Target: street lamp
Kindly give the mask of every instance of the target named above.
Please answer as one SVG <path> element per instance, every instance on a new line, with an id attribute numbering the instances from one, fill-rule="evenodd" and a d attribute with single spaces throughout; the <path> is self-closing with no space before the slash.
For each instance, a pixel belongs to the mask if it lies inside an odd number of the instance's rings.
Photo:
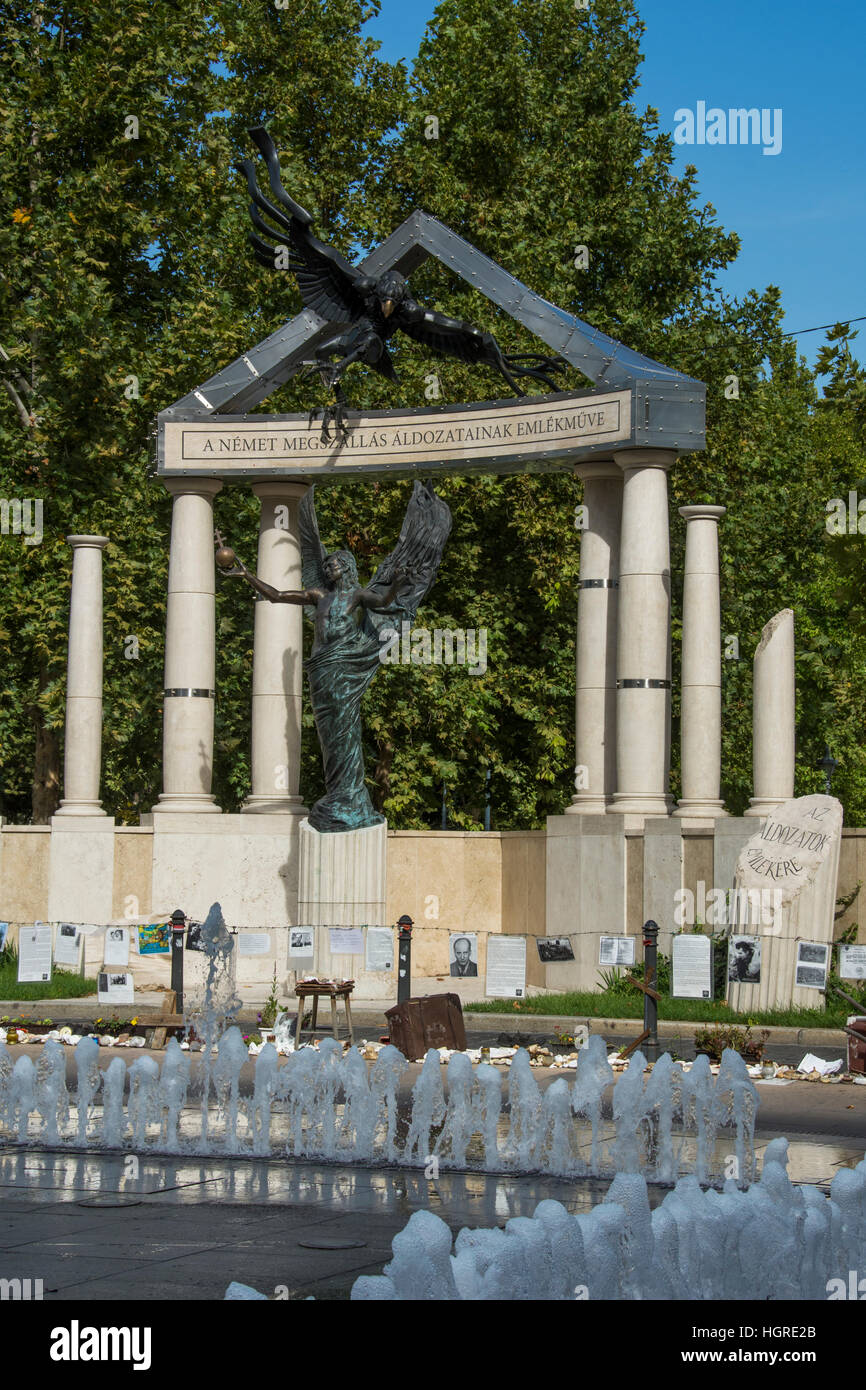
<path id="1" fill-rule="evenodd" d="M 816 766 L 823 772 L 825 780 L 825 795 L 831 795 L 832 779 L 839 765 L 830 752 L 828 744 L 825 749 L 825 753 L 822 759 L 817 762 Z"/>

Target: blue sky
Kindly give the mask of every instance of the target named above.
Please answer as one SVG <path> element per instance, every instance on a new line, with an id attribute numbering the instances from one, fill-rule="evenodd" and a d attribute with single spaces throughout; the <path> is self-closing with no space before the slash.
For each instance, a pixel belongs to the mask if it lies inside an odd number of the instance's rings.
<path id="1" fill-rule="evenodd" d="M 764 155 L 760 145 L 685 145 L 677 149 L 677 166 L 697 165 L 700 201 L 713 203 L 722 226 L 741 235 L 742 249 L 737 261 L 720 280 L 725 291 L 736 295 L 774 283 L 782 289 L 786 329 L 791 332 L 866 314 L 866 178 L 866 78 L 866 0 L 840 0 L 824 7 L 812 0 L 693 0 L 685 5 L 669 0 L 637 0 L 646 28 L 638 105 L 656 107 L 662 127 L 674 132 L 677 109 L 756 107 L 782 111 L 782 149 L 777 155 Z M 434 7 L 434 0 L 381 0 L 381 14 L 369 24 L 369 32 L 382 42 L 382 57 L 411 61 Z M 823 332 L 798 336 L 798 345 L 811 363 L 825 338 Z M 862 361 L 866 356 L 866 321 L 854 348 Z"/>

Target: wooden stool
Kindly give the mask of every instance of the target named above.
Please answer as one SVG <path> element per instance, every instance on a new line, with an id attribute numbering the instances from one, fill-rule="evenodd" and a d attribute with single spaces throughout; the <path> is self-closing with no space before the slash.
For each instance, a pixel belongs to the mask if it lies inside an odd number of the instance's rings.
<path id="1" fill-rule="evenodd" d="M 331 1003 L 333 1037 L 339 1041 L 337 1001 L 341 1000 L 344 1006 L 349 1044 L 354 1042 L 350 1000 L 354 987 L 354 981 L 344 982 L 340 985 L 318 982 L 298 981 L 295 986 L 298 1008 L 295 1036 L 295 1047 L 300 1047 L 304 1030 L 313 1035 L 317 1028 L 317 1015 L 319 998 L 329 998 Z M 306 1030 L 302 1029 L 306 998 L 312 998 L 312 1011 L 311 1026 Z"/>

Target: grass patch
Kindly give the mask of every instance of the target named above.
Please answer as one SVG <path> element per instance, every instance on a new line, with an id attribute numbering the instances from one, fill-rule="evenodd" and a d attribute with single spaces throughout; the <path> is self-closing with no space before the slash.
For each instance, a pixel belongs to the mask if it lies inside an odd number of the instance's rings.
<path id="1" fill-rule="evenodd" d="M 664 998 L 659 1003 L 659 1021 L 714 1022 L 735 1022 L 766 1026 L 784 1026 L 802 1028 L 830 1028 L 843 1026 L 853 1010 L 842 1001 L 827 1008 L 805 1009 L 784 1009 L 738 1013 L 722 1002 Z M 520 1000 L 518 1009 L 508 1000 L 464 1004 L 464 1013 L 493 1013 L 513 1015 L 515 1020 L 528 1015 L 551 1015 L 574 1018 L 589 1017 L 616 1019 L 643 1019 L 643 995 L 627 996 L 620 992 L 572 992 L 564 994 L 546 994 Z"/>
<path id="2" fill-rule="evenodd" d="M 14 948 L 9 947 L 0 954 L 0 1000 L 33 1000 L 75 998 L 97 994 L 97 982 L 95 978 L 91 978 L 58 968 L 54 969 L 51 981 L 18 983 L 18 953 Z"/>

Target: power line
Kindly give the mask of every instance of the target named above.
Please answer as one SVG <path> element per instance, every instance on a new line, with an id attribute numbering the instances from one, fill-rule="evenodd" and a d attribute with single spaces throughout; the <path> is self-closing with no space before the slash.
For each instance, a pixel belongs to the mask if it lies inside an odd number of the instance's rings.
<path id="1" fill-rule="evenodd" d="M 838 325 L 849 325 L 856 322 L 866 321 L 866 315 L 853 318 L 845 318 L 838 320 L 834 323 L 782 334 L 781 337 L 788 337 L 799 336 L 817 331 L 823 331 L 834 328 Z"/>

